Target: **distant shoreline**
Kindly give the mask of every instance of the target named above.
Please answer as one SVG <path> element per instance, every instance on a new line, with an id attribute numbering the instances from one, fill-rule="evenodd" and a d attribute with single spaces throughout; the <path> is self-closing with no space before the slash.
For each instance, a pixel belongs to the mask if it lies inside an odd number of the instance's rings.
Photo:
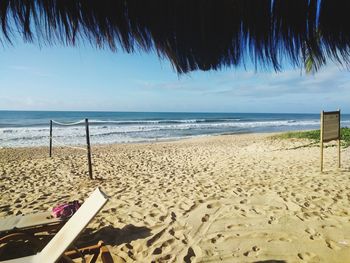
<path id="1" fill-rule="evenodd" d="M 139 113 L 131 112 L 24 112 L 0 112 L 0 147 L 31 147 L 46 146 L 50 143 L 48 138 L 50 133 L 49 126 L 50 120 L 54 120 L 53 127 L 53 145 L 72 146 L 85 145 L 86 137 L 85 118 L 88 118 L 91 145 L 107 145 L 117 143 L 149 143 L 179 140 L 205 136 L 213 136 L 231 134 L 262 133 L 270 133 L 290 131 L 309 130 L 319 129 L 320 119 L 318 114 L 275 114 L 253 113 L 151 113 L 143 112 Z M 342 115 L 342 126 L 350 126 L 350 115 Z"/>
<path id="2" fill-rule="evenodd" d="M 192 141 L 200 140 L 204 140 L 212 138 L 217 138 L 230 136 L 234 136 L 236 137 L 249 135 L 253 136 L 264 137 L 264 136 L 268 137 L 289 132 L 290 131 L 285 131 L 281 132 L 249 132 L 233 133 L 217 134 L 201 135 L 188 137 L 184 137 L 171 139 L 162 139 L 151 141 L 126 142 L 103 143 L 97 144 L 91 144 L 91 148 L 100 148 L 117 146 L 130 145 L 150 145 L 166 143 L 172 143 Z M 36 149 L 40 150 L 49 148 L 49 141 L 47 146 L 40 145 L 38 146 L 30 146 L 8 147 L 1 147 L 0 145 L 0 150 L 13 149 Z M 73 147 L 82 147 L 82 148 L 86 147 L 86 144 L 73 145 L 63 146 L 55 146 L 53 143 L 53 148 L 62 150 L 63 149 L 79 151 L 74 149 Z M 307 131 L 305 130 L 299 130 L 302 131 Z M 73 146 L 72 148 L 68 146 Z"/>

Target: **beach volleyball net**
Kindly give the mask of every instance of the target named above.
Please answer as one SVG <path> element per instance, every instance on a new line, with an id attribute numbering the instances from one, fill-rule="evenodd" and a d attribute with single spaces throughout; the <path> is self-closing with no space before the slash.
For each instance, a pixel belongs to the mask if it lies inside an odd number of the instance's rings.
<path id="1" fill-rule="evenodd" d="M 91 149 L 90 138 L 89 127 L 89 123 L 88 119 L 84 119 L 76 122 L 67 123 L 54 120 L 50 120 L 50 124 L 49 147 L 49 157 L 52 157 L 53 153 L 53 146 L 54 144 L 60 147 L 66 147 L 74 149 L 86 151 L 87 153 L 88 167 L 89 177 L 93 180 L 92 167 Z M 53 132 L 53 127 L 56 126 L 64 127 L 73 126 L 81 126 L 84 125 L 85 127 L 85 141 L 86 147 L 82 147 L 83 143 L 78 144 L 78 146 L 74 145 L 74 146 L 61 141 L 55 138 Z"/>

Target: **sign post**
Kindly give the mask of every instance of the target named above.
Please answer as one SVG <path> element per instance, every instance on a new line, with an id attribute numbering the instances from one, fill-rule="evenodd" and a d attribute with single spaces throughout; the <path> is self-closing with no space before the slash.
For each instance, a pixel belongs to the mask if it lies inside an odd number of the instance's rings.
<path id="1" fill-rule="evenodd" d="M 338 167 L 339 169 L 341 165 L 340 146 L 340 110 L 337 111 L 327 112 L 322 111 L 321 114 L 320 140 L 321 158 L 321 173 L 323 170 L 323 150 L 324 142 L 328 142 L 333 140 L 337 140 L 338 142 Z"/>

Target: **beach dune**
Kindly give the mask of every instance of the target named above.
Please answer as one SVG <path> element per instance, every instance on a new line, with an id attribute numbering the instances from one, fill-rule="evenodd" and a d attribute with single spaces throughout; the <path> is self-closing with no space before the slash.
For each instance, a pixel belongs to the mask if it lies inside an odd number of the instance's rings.
<path id="1" fill-rule="evenodd" d="M 248 134 L 205 137 L 171 142 L 136 144 L 118 144 L 93 147 L 93 167 L 95 180 L 88 180 L 86 153 L 71 149 L 55 148 L 53 158 L 48 158 L 48 148 L 32 148 L 0 149 L 0 217 L 47 210 L 60 202 L 78 199 L 83 201 L 96 186 L 100 186 L 110 197 L 110 201 L 89 226 L 89 235 L 83 236 L 80 242 L 103 239 L 109 247 L 116 262 L 270 262 L 340 262 L 350 262 L 350 148 L 342 149 L 342 169 L 337 169 L 337 156 L 336 147 L 325 148 L 325 165 L 324 174 L 319 171 L 320 147 L 300 147 L 309 143 L 304 140 L 285 140 L 271 139 L 269 134 Z"/>

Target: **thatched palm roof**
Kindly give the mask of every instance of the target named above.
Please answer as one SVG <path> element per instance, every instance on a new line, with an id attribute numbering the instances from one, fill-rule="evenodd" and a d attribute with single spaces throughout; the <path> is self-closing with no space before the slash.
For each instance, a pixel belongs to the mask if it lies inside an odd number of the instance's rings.
<path id="1" fill-rule="evenodd" d="M 296 66 L 303 65 L 307 56 L 317 65 L 323 63 L 328 59 L 337 60 L 348 63 L 350 56 L 350 0 L 344 0 L 0 0 L 0 23 L 1 27 L 0 42 L 12 41 L 19 32 L 25 40 L 48 44 L 63 43 L 69 45 L 74 45 L 82 41 L 87 41 L 101 48 L 107 47 L 113 50 L 122 49 L 128 52 L 132 52 L 137 49 L 156 52 L 170 60 L 178 72 L 186 72 L 197 69 L 206 70 L 230 66 L 243 65 L 249 57 L 256 66 L 273 66 L 277 71 L 286 60 Z"/>

